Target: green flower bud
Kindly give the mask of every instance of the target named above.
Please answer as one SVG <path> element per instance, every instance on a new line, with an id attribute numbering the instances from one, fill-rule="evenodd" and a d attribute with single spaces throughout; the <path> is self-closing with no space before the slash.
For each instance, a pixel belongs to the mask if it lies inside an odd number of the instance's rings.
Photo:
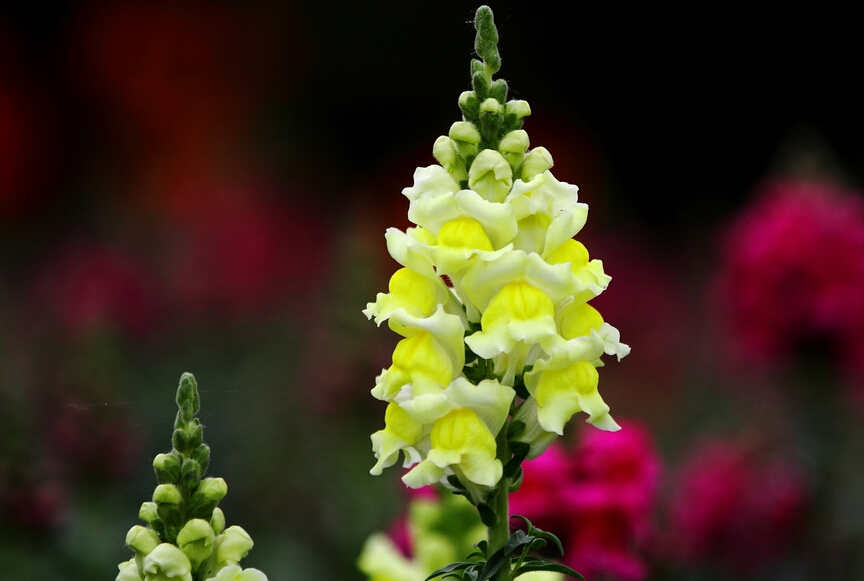
<path id="1" fill-rule="evenodd" d="M 508 162 L 514 172 L 523 161 L 524 155 L 530 144 L 528 135 L 526 131 L 520 129 L 510 132 L 503 137 L 499 146 L 498 150 Z"/>
<path id="2" fill-rule="evenodd" d="M 158 519 L 157 507 L 156 503 L 152 502 L 144 502 L 141 506 L 138 513 L 139 519 L 149 524 Z"/>
<path id="3" fill-rule="evenodd" d="M 212 551 L 215 538 L 215 534 L 212 528 L 208 522 L 200 519 L 194 519 L 187 522 L 180 531 L 177 537 L 177 545 L 189 559 L 193 569 L 197 569 L 198 566 L 209 557 Z"/>
<path id="4" fill-rule="evenodd" d="M 182 496 L 180 490 L 174 484 L 159 484 L 154 491 L 152 499 L 157 505 L 161 504 L 178 505 L 182 500 Z"/>
<path id="5" fill-rule="evenodd" d="M 186 432 L 182 427 L 178 427 L 178 428 L 174 430 L 172 437 L 172 445 L 175 449 L 181 453 L 187 451 L 188 447 L 189 438 Z M 178 412 L 178 422 L 180 418 L 180 412 Z"/>
<path id="6" fill-rule="evenodd" d="M 529 116 L 532 113 L 528 102 L 523 100 L 511 100 L 505 104 L 505 109 L 507 114 L 514 114 L 519 119 Z"/>
<path id="7" fill-rule="evenodd" d="M 135 525 L 127 532 L 125 544 L 137 553 L 147 555 L 161 543 L 161 540 L 154 530 L 139 525 Z"/>
<path id="8" fill-rule="evenodd" d="M 458 103 L 466 119 L 470 121 L 477 121 L 479 114 L 480 101 L 473 91 L 465 91 L 460 95 Z"/>
<path id="9" fill-rule="evenodd" d="M 187 508 L 189 518 L 199 518 L 209 520 L 212 516 L 214 510 L 218 505 L 218 501 L 208 499 L 204 494 L 199 491 L 192 494 L 188 501 Z"/>
<path id="10" fill-rule="evenodd" d="M 496 100 L 499 104 L 503 105 L 506 101 L 508 90 L 508 86 L 506 81 L 502 79 L 498 79 L 492 83 L 490 90 L 490 97 Z"/>
<path id="11" fill-rule="evenodd" d="M 532 459 L 537 457 L 541 454 L 553 443 L 558 435 L 552 432 L 548 432 L 541 427 L 537 415 L 537 402 L 534 397 L 530 397 L 522 403 L 514 415 L 512 421 L 524 423 L 524 428 L 511 439 L 514 442 L 528 443 L 529 449 L 525 459 Z"/>
<path id="12" fill-rule="evenodd" d="M 524 181 L 529 181 L 537 175 L 546 171 L 553 166 L 553 161 L 551 155 L 545 147 L 536 147 L 529 152 L 525 157 L 522 165 L 521 178 Z"/>
<path id="13" fill-rule="evenodd" d="M 197 383 L 194 377 L 191 373 L 184 373 L 181 376 L 176 397 L 176 402 L 181 409 L 185 412 L 187 417 L 182 418 L 186 421 L 190 421 L 195 414 L 199 411 L 200 405 L 200 401 L 197 388 Z"/>
<path id="14" fill-rule="evenodd" d="M 485 113 L 500 114 L 502 110 L 502 106 L 496 99 L 492 98 L 488 98 L 481 103 L 480 109 L 481 113 Z"/>
<path id="15" fill-rule="evenodd" d="M 228 528 L 215 539 L 215 548 L 216 566 L 217 570 L 228 565 L 237 565 L 248 553 L 252 548 L 254 544 L 251 538 L 243 528 L 235 525 Z"/>
<path id="16" fill-rule="evenodd" d="M 227 493 L 227 484 L 224 479 L 211 477 L 201 480 L 198 486 L 197 492 L 202 494 L 206 499 L 219 502 Z"/>
<path id="17" fill-rule="evenodd" d="M 203 428 L 197 418 L 194 418 L 186 430 L 187 438 L 188 438 L 186 451 L 190 453 L 203 444 Z"/>
<path id="18" fill-rule="evenodd" d="M 136 561 L 134 558 L 119 564 L 118 566 L 119 572 L 114 581 L 142 581 Z"/>
<path id="19" fill-rule="evenodd" d="M 480 143 L 481 137 L 477 129 L 472 123 L 466 122 L 455 122 L 451 127 L 449 133 L 449 137 L 453 140 L 456 150 L 461 157 L 465 159 L 476 154 L 478 150 L 478 144 Z"/>
<path id="20" fill-rule="evenodd" d="M 158 454 L 153 461 L 153 466 L 156 474 L 157 480 L 160 484 L 175 484 L 179 483 L 180 479 L 181 466 L 178 457 L 173 454 Z"/>
<path id="21" fill-rule="evenodd" d="M 175 546 L 164 542 L 158 546 L 145 557 L 143 567 L 144 581 L 192 581 L 191 564 L 189 560 L 183 552 Z"/>
<path id="22" fill-rule="evenodd" d="M 479 99 L 485 99 L 489 96 L 490 82 L 488 76 L 484 71 L 477 71 L 472 76 L 472 87 L 478 98 Z"/>
<path id="23" fill-rule="evenodd" d="M 183 461 L 181 473 L 183 485 L 186 490 L 195 490 L 197 487 L 201 478 L 201 468 L 197 461 L 191 459 L 187 459 Z"/>
<path id="24" fill-rule="evenodd" d="M 491 149 L 484 149 L 476 158 L 471 166 L 469 173 L 469 187 L 489 202 L 502 203 L 512 187 L 512 170 L 509 164 L 499 152 Z"/>
<path id="25" fill-rule="evenodd" d="M 224 529 L 225 525 L 225 517 L 223 511 L 219 508 L 215 508 L 213 511 L 212 516 L 210 520 L 210 525 L 216 535 L 221 534 Z"/>
<path id="26" fill-rule="evenodd" d="M 201 475 L 205 474 L 209 465 L 210 457 L 210 447 L 203 443 L 192 453 L 191 458 L 196 461 L 197 461 L 200 467 L 200 473 Z"/>
<path id="27" fill-rule="evenodd" d="M 455 181 L 460 182 L 467 179 L 468 176 L 464 164 L 457 154 L 454 143 L 448 136 L 440 136 L 435 142 L 433 146 L 433 156 L 451 176 Z"/>
<path id="28" fill-rule="evenodd" d="M 237 565 L 231 565 L 220 569 L 216 576 L 208 581 L 268 581 L 266 575 L 256 568 L 242 569 Z"/>

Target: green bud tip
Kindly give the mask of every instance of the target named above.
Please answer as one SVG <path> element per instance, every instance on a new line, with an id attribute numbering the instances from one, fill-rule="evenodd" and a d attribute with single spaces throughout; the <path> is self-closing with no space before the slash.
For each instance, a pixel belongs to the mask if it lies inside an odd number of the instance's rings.
<path id="1" fill-rule="evenodd" d="M 197 383 L 193 375 L 187 372 L 181 376 L 177 392 L 176 401 L 181 410 L 190 409 L 193 415 L 198 412 L 200 404 L 197 388 Z M 192 419 L 188 416 L 187 421 Z"/>
<path id="2" fill-rule="evenodd" d="M 479 56 L 483 59 L 487 72 L 490 76 L 499 70 L 501 64 L 500 57 L 498 53 L 497 44 L 499 39 L 497 29 L 495 25 L 492 10 L 488 6 L 484 5 L 477 9 L 475 16 L 474 24 L 477 31 L 475 39 L 475 50 Z"/>

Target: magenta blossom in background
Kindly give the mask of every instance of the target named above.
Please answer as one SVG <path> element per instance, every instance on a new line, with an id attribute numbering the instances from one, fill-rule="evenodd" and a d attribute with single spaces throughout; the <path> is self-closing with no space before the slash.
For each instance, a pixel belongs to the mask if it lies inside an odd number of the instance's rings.
<path id="1" fill-rule="evenodd" d="M 198 192 L 186 192 L 188 207 L 170 216 L 164 267 L 171 299 L 183 316 L 198 315 L 221 317 L 255 315 L 271 312 L 286 305 L 302 313 L 301 298 L 308 297 L 324 280 L 330 266 L 331 248 L 323 214 L 316 208 L 295 199 L 276 200 L 268 188 L 253 185 L 207 188 L 205 184 L 198 184 Z"/>
<path id="2" fill-rule="evenodd" d="M 653 534 L 652 516 L 660 473 L 660 462 L 649 433 L 641 426 L 631 422 L 622 422 L 623 429 L 618 432 L 603 432 L 589 427 L 582 430 L 579 446 L 570 453 L 556 443 L 538 458 L 523 464 L 524 480 L 521 488 L 511 496 L 511 513 L 525 516 L 538 526 L 559 536 L 565 548 L 564 562 L 590 579 L 600 577 L 625 580 L 639 580 L 648 577 L 648 568 L 638 555 L 639 548 L 644 546 Z"/>
<path id="3" fill-rule="evenodd" d="M 34 298 L 38 312 L 53 315 L 73 336 L 80 337 L 95 329 L 108 328 L 136 335 L 146 334 L 156 327 L 162 310 L 162 290 L 147 266 L 139 259 L 119 249 L 95 243 L 70 243 L 43 264 L 36 276 Z"/>
<path id="4" fill-rule="evenodd" d="M 698 447 L 680 469 L 671 499 L 666 553 L 674 562 L 712 566 L 719 564 L 740 573 L 753 573 L 788 548 L 801 523 L 807 499 L 807 487 L 802 472 L 789 464 L 778 461 L 768 461 L 730 443 L 710 442 Z"/>
<path id="5" fill-rule="evenodd" d="M 734 348 L 749 361 L 766 361 L 787 358 L 796 346 L 828 340 L 843 365 L 854 370 L 861 365 L 859 356 L 864 350 L 864 201 L 860 192 L 847 190 L 835 184 L 773 179 L 759 188 L 753 201 L 729 227 L 722 248 L 721 278 L 717 289 L 730 326 Z"/>

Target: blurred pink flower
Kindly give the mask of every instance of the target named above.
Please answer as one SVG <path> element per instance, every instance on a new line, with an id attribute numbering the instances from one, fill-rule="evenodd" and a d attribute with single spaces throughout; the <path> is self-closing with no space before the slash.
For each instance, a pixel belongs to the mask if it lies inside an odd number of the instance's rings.
<path id="1" fill-rule="evenodd" d="M 182 313 L 189 313 L 246 315 L 271 311 L 278 306 L 296 306 L 296 299 L 306 296 L 322 282 L 330 266 L 331 241 L 322 218 L 314 208 L 301 203 L 277 203 L 255 189 L 240 188 L 227 194 L 213 193 L 210 206 L 179 213 L 172 221 L 166 267 L 171 296 Z"/>
<path id="2" fill-rule="evenodd" d="M 145 264 L 136 258 L 118 249 L 94 243 L 76 242 L 63 247 L 41 267 L 36 276 L 34 297 L 37 310 L 49 313 L 61 321 L 67 331 L 76 336 L 81 336 L 96 328 L 109 328 L 137 335 L 145 334 L 156 327 L 161 313 L 161 289 Z"/>
<path id="3" fill-rule="evenodd" d="M 92 478 L 113 483 L 119 482 L 131 475 L 138 457 L 139 441 L 135 438 L 134 423 L 122 414 L 113 410 L 109 415 L 97 406 L 79 405 L 64 403 L 59 410 L 51 415 L 51 420 L 47 427 L 50 444 L 57 452 L 65 468 L 75 475 L 84 474 Z"/>
<path id="4" fill-rule="evenodd" d="M 784 180 L 771 180 L 759 188 L 753 201 L 729 227 L 722 245 L 722 266 L 717 291 L 729 323 L 733 348 L 749 362 L 788 358 L 796 347 L 823 343 L 834 349 L 841 363 L 854 368 L 861 365 L 860 358 L 864 343 L 864 201 L 860 192 L 847 190 L 833 183 Z"/>
<path id="5" fill-rule="evenodd" d="M 522 487 L 511 496 L 511 513 L 525 516 L 538 526 L 559 536 L 565 548 L 564 562 L 590 579 L 601 576 L 625 580 L 643 580 L 648 574 L 647 566 L 637 555 L 638 548 L 644 545 L 653 532 L 652 516 L 660 473 L 660 461 L 647 430 L 633 422 L 622 422 L 623 429 L 618 432 L 605 432 L 590 428 L 583 429 L 579 446 L 569 454 L 557 442 L 537 459 L 523 463 L 524 479 Z"/>
<path id="6" fill-rule="evenodd" d="M 17 530 L 37 532 L 49 530 L 62 523 L 66 515 L 66 492 L 58 481 L 51 479 L 39 481 L 30 481 L 24 482 L 15 487 L 2 492 L 2 509 L 4 520 L 8 520 Z"/>
<path id="7" fill-rule="evenodd" d="M 752 573 L 780 554 L 794 537 L 803 516 L 808 492 L 802 473 L 789 464 L 777 461 L 767 462 L 746 450 L 728 443 L 710 442 L 699 446 L 680 468 L 672 494 L 666 551 L 672 559 L 682 563 L 720 564 L 741 573 Z"/>

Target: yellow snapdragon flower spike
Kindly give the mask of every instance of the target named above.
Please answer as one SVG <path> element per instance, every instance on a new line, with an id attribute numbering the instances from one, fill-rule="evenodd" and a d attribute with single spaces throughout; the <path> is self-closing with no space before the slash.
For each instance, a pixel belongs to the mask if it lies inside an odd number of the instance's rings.
<path id="1" fill-rule="evenodd" d="M 388 403 L 384 428 L 372 435 L 376 474 L 395 462 L 401 449 L 411 470 L 402 479 L 414 488 L 438 481 L 465 491 L 477 503 L 501 479 L 502 465 L 515 457 L 507 450 L 524 449 L 527 443 L 531 456 L 542 452 L 577 413 L 585 412 L 589 423 L 606 430 L 618 429 L 599 393 L 599 368 L 604 354 L 622 358 L 630 352 L 617 331 L 588 302 L 606 290 L 611 279 L 577 237 L 587 221 L 588 206 L 579 200 L 579 187 L 559 180 L 552 174 L 553 157 L 544 147 L 533 147 L 521 123 L 532 111 L 525 100 L 507 100 L 507 83 L 490 77 L 501 66 L 493 50 L 489 62 L 478 60 L 472 62 L 472 89 L 458 98 L 463 117 L 433 142 L 432 155 L 438 163 L 415 169 L 413 184 L 401 191 L 409 201 L 408 217 L 416 226 L 403 231 L 391 227 L 385 234 L 388 252 L 402 266 L 391 278 L 388 293 L 379 293 L 363 312 L 402 336 L 394 352 L 392 365 L 378 376 L 372 395 Z"/>

